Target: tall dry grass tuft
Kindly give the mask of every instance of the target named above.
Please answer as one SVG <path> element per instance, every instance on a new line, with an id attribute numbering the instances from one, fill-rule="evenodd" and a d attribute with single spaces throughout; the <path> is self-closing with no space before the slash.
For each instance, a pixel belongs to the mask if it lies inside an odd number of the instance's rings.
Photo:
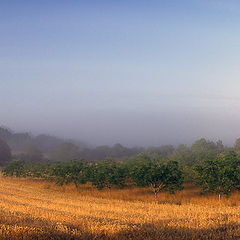
<path id="1" fill-rule="evenodd" d="M 55 184 L 39 180 L 8 178 L 0 177 L 0 239 L 240 239 L 240 197 L 239 193 L 234 193 L 229 199 L 224 198 L 219 202 L 215 195 L 199 196 L 199 189 L 191 185 L 187 185 L 185 190 L 174 195 L 163 193 L 158 194 L 158 202 L 155 202 L 154 197 L 150 190 L 146 188 L 138 188 L 130 187 L 126 189 L 116 189 L 99 191 L 88 185 L 83 185 L 77 193 L 73 185 L 62 187 L 56 186 Z"/>

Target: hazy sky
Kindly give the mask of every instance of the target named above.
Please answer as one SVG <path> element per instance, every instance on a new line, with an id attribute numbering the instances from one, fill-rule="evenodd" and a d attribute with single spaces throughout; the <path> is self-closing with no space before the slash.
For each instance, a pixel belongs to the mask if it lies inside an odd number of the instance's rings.
<path id="1" fill-rule="evenodd" d="M 6 125 L 17 131 L 30 131 L 35 134 L 40 133 L 48 133 L 63 137 L 72 137 L 84 140 L 94 144 L 112 144 L 118 142 L 127 145 L 151 145 L 189 143 L 201 137 L 205 137 L 212 140 L 222 139 L 226 144 L 231 144 L 240 134 L 240 0 L 234 0 L 110 0 L 85 0 L 40 0 L 36 1 L 24 0 L 0 1 L 0 125 Z"/>

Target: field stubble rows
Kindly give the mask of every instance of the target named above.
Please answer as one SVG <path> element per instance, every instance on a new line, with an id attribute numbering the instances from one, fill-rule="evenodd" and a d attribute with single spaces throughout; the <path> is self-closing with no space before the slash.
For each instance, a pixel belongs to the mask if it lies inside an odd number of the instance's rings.
<path id="1" fill-rule="evenodd" d="M 60 187 L 48 182 L 37 180 L 9 178 L 0 177 L 0 239 L 240 239 L 240 197 L 239 193 L 235 193 L 228 199 L 223 199 L 219 202 L 216 196 L 199 196 L 199 190 L 190 186 L 185 190 L 174 195 L 163 193 L 159 194 L 157 204 L 154 200 L 154 196 L 148 189 L 130 188 L 121 190 L 117 189 L 98 191 L 88 185 L 84 186 L 77 192 L 72 185 L 64 187 Z"/>

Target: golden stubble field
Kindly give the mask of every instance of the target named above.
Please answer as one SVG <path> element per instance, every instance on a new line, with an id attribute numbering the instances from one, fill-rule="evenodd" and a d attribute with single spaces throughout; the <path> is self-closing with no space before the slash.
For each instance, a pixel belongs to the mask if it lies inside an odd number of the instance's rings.
<path id="1" fill-rule="evenodd" d="M 135 188 L 131 188 L 120 190 L 116 189 L 99 191 L 88 185 L 82 186 L 78 193 L 73 186 L 59 187 L 54 184 L 40 180 L 9 178 L 0 177 L 0 239 L 175 239 L 240 239 L 240 193 L 235 193 L 228 199 L 223 198 L 219 203 L 216 196 L 199 196 L 199 189 L 189 186 L 183 191 L 175 195 L 171 195 L 164 193 L 159 194 L 158 199 L 155 203 L 153 194 L 147 189 Z"/>

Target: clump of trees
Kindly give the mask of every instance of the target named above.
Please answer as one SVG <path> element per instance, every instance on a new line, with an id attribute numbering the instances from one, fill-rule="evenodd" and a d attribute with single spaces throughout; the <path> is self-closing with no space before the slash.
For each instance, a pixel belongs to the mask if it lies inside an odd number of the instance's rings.
<path id="1" fill-rule="evenodd" d="M 74 160 L 67 162 L 60 162 L 49 165 L 49 169 L 48 170 L 49 176 L 47 177 L 55 179 L 56 183 L 61 186 L 65 184 L 74 183 L 74 184 L 78 190 L 80 184 L 85 184 L 87 181 L 88 164 L 82 159 L 78 160 Z"/>
<path id="2" fill-rule="evenodd" d="M 147 186 L 151 187 L 152 190 L 155 195 L 155 198 L 157 198 L 157 193 L 164 190 L 168 190 L 170 193 L 174 193 L 177 190 L 183 190 L 183 174 L 179 167 L 178 162 L 174 161 L 169 161 L 164 163 L 151 158 L 145 155 L 140 155 L 137 162 L 131 167 L 129 176 L 133 179 L 137 186 L 143 187 Z"/>
<path id="3" fill-rule="evenodd" d="M 195 166 L 196 177 L 195 182 L 202 187 L 201 188 L 202 193 L 211 192 L 218 194 L 220 200 L 222 194 L 229 196 L 232 190 L 236 189 L 240 190 L 240 162 L 239 158 L 233 150 L 226 154 L 226 155 L 222 154 L 213 159 L 207 159 L 202 162 L 202 164 Z"/>
<path id="4" fill-rule="evenodd" d="M 27 176 L 25 174 L 25 169 L 24 171 L 25 166 L 25 162 L 21 160 L 16 160 L 18 161 L 13 161 L 8 164 L 8 165 L 4 167 L 2 171 L 5 177 L 6 176 L 10 176 L 23 177 Z"/>
<path id="5" fill-rule="evenodd" d="M 91 164 L 89 167 L 89 179 L 92 184 L 98 189 L 100 190 L 106 187 L 106 188 L 110 189 L 114 186 L 118 187 L 119 188 L 123 188 L 125 185 L 126 178 L 127 176 L 127 172 L 123 165 L 120 163 L 118 163 L 112 159 L 109 158 L 99 162 Z"/>

